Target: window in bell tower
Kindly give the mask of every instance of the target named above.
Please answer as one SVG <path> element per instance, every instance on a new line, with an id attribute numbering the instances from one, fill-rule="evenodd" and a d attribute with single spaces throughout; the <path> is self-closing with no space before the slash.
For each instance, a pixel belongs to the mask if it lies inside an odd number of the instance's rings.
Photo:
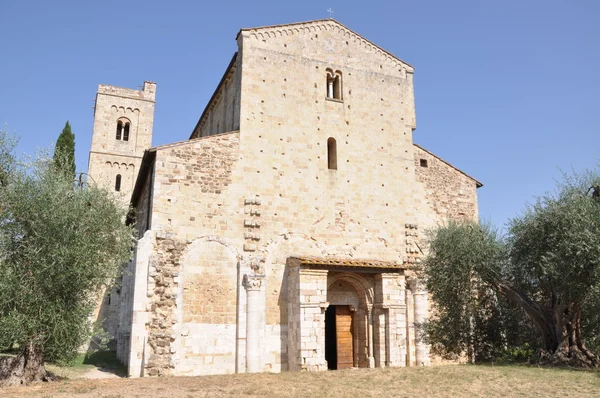
<path id="1" fill-rule="evenodd" d="M 129 134 L 130 124 L 131 123 L 127 122 L 124 124 L 123 133 L 123 141 L 128 141 L 129 139 Z"/>
<path id="2" fill-rule="evenodd" d="M 122 117 L 124 118 L 120 118 L 117 122 L 116 131 L 116 140 L 120 140 L 127 141 L 129 140 L 131 123 L 129 119 Z"/>
<path id="3" fill-rule="evenodd" d="M 121 188 L 121 175 L 119 174 L 117 174 L 115 182 L 115 191 L 119 192 Z"/>
<path id="4" fill-rule="evenodd" d="M 122 134 L 123 125 L 122 121 L 118 121 L 117 123 L 116 134 L 116 140 L 121 140 Z"/>

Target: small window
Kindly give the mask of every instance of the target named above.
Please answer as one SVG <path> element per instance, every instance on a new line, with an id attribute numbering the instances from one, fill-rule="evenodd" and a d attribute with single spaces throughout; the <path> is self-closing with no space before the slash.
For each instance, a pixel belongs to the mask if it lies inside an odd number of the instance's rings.
<path id="1" fill-rule="evenodd" d="M 333 170 L 337 170 L 337 149 L 336 140 L 332 137 L 330 137 L 327 142 L 328 156 L 328 169 Z"/>
<path id="2" fill-rule="evenodd" d="M 115 191 L 119 192 L 121 187 L 121 175 L 119 174 L 117 174 L 115 182 Z"/>
<path id="3" fill-rule="evenodd" d="M 428 167 L 428 163 L 426 159 L 420 159 L 420 166 L 423 167 Z"/>
<path id="4" fill-rule="evenodd" d="M 126 122 L 124 125 L 123 134 L 123 141 L 128 141 L 129 139 L 129 135 L 130 123 Z"/>
<path id="5" fill-rule="evenodd" d="M 122 121 L 118 121 L 117 123 L 116 134 L 116 140 L 121 140 L 122 134 L 123 125 Z"/>

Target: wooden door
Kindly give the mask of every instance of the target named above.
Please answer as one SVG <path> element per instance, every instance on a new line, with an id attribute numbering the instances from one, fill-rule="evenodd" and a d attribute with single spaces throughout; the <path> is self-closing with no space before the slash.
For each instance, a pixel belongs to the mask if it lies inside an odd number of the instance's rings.
<path id="1" fill-rule="evenodd" d="M 349 306 L 336 306 L 336 329 L 337 351 L 337 370 L 342 369 L 351 368 L 353 365 L 353 317 L 351 312 Z"/>

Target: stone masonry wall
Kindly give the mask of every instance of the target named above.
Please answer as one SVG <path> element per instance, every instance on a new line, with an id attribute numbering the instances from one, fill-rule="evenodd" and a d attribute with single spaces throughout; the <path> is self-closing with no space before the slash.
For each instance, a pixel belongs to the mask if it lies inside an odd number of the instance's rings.
<path id="1" fill-rule="evenodd" d="M 213 220 L 215 213 L 223 203 L 218 199 L 229 189 L 232 168 L 237 156 L 237 133 L 229 133 L 165 146 L 157 148 L 153 186 L 151 224 L 159 226 L 148 279 L 148 294 L 151 302 L 147 327 L 148 341 L 151 352 L 146 355 L 145 374 L 150 375 L 171 374 L 175 368 L 179 374 L 203 374 L 231 372 L 235 370 L 235 350 L 228 349 L 220 356 L 230 358 L 223 364 L 213 346 L 222 332 L 218 330 L 212 332 L 198 329 L 198 325 L 212 324 L 231 325 L 235 323 L 236 309 L 236 261 L 230 262 L 234 269 L 233 286 L 226 287 L 223 271 L 227 268 L 205 250 L 187 253 L 202 230 L 209 236 L 227 227 L 227 221 Z M 147 217 L 144 208 L 148 199 L 144 194 L 149 188 L 151 182 L 149 178 L 145 183 L 138 204 L 138 217 Z M 204 341 L 212 347 L 213 353 L 205 356 L 207 349 L 189 339 L 190 334 L 197 337 L 202 334 Z M 196 272 L 181 272 L 182 268 L 189 271 L 198 266 L 215 271 L 211 275 L 205 274 L 201 276 Z M 230 326 L 232 332 L 221 345 L 227 347 L 227 340 L 235 346 L 235 326 Z M 229 301 L 224 305 L 218 302 L 222 297 Z M 210 291 L 211 280 L 218 291 Z M 207 301 L 207 294 L 211 294 L 212 304 Z M 202 278 L 208 278 L 207 283 L 202 284 Z M 204 229 L 197 229 L 197 225 L 204 225 Z M 228 290 L 229 294 L 224 295 L 222 289 Z M 144 225 L 144 220 L 139 220 L 140 226 Z"/>
<path id="2" fill-rule="evenodd" d="M 225 72 L 222 84 L 217 89 L 211 101 L 207 106 L 207 111 L 200 120 L 198 125 L 192 135 L 195 138 L 239 130 L 240 126 L 239 120 L 241 75 L 239 65 L 240 59 L 236 58 L 231 68 Z"/>
<path id="3" fill-rule="evenodd" d="M 227 194 L 231 189 L 232 177 L 232 169 L 237 159 L 239 133 L 236 132 L 202 138 L 157 148 L 153 199 L 152 225 L 159 229 L 172 231 L 180 238 L 217 234 L 221 231 L 226 230 L 232 221 L 220 216 L 222 211 L 228 208 L 224 201 L 228 199 Z M 234 198 L 236 205 L 238 200 Z"/>
<path id="4" fill-rule="evenodd" d="M 448 219 L 461 220 L 476 220 L 478 216 L 476 181 L 437 157 L 415 145 L 414 160 L 414 166 L 417 183 L 416 189 L 419 206 L 419 218 L 421 222 L 421 230 L 432 227 L 440 222 Z M 422 160 L 426 161 L 426 166 L 421 164 Z"/>
<path id="5" fill-rule="evenodd" d="M 178 277 L 181 271 L 180 256 L 185 247 L 182 243 L 174 240 L 169 235 L 157 236 L 155 250 L 155 257 L 149 271 L 148 293 L 152 293 L 149 324 L 147 325 L 148 331 L 148 344 L 151 349 L 146 366 L 146 375 L 155 376 L 169 375 L 174 365 L 171 360 L 172 354 L 177 350 L 172 344 L 176 337 L 173 326 L 177 321 L 177 314 L 175 301 L 179 290 Z"/>

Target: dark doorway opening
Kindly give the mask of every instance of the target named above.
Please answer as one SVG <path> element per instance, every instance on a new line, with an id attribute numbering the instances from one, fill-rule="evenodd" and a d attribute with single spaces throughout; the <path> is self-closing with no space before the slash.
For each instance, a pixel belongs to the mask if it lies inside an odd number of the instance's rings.
<path id="1" fill-rule="evenodd" d="M 330 305 L 327 309 L 325 313 L 325 358 L 328 364 L 328 370 L 337 370 L 337 350 L 336 327 L 336 306 Z"/>
<path id="2" fill-rule="evenodd" d="M 327 309 L 325 315 L 325 358 L 328 364 L 328 369 L 333 370 L 350 368 L 354 366 L 354 353 L 353 332 L 354 324 L 352 311 L 348 305 L 330 305 Z"/>

